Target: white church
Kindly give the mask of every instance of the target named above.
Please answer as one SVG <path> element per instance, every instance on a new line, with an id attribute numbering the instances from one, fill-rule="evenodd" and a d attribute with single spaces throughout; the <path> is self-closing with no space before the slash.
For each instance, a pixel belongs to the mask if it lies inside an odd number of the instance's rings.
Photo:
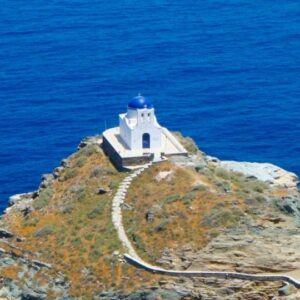
<path id="1" fill-rule="evenodd" d="M 104 131 L 103 136 L 103 147 L 105 151 L 118 168 L 133 168 L 147 163 L 151 161 L 158 161 L 165 160 L 168 156 L 177 155 L 187 155 L 187 151 L 184 148 L 170 131 L 159 124 L 156 119 L 154 107 L 150 100 L 141 95 L 138 95 L 129 102 L 127 108 L 127 112 L 119 115 L 119 126 Z"/>

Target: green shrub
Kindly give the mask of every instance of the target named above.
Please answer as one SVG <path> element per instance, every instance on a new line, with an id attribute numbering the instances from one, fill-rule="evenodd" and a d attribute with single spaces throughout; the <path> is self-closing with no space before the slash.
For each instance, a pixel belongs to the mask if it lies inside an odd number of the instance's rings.
<path id="1" fill-rule="evenodd" d="M 44 227 L 38 230 L 34 233 L 34 237 L 42 237 L 52 234 L 55 230 L 55 226 L 51 224 L 52 225 L 47 225 Z"/>
<path id="2" fill-rule="evenodd" d="M 175 202 L 180 199 L 180 195 L 176 194 L 172 194 L 174 195 L 170 195 L 166 197 L 163 201 L 164 204 L 167 204 Z"/>
<path id="3" fill-rule="evenodd" d="M 208 168 L 209 167 L 205 167 L 203 168 L 199 170 L 198 169 L 198 173 L 203 174 L 201 175 L 206 175 L 204 176 L 211 180 L 214 180 L 215 176 L 214 173 L 214 169 Z"/>
<path id="4" fill-rule="evenodd" d="M 36 226 L 39 221 L 39 218 L 37 217 L 31 217 L 27 219 L 25 219 L 24 224 L 24 226 Z"/>
<path id="5" fill-rule="evenodd" d="M 224 181 L 220 182 L 216 183 L 216 184 L 222 191 L 227 193 L 231 191 L 231 187 L 229 183 L 227 181 Z"/>
<path id="6" fill-rule="evenodd" d="M 93 209 L 86 215 L 91 219 L 93 219 L 99 216 L 99 213 L 100 215 L 102 210 L 99 208 L 97 207 Z"/>
<path id="7" fill-rule="evenodd" d="M 65 235 L 61 234 L 60 233 L 57 237 L 56 242 L 57 240 L 57 244 L 61 246 L 64 245 L 65 239 L 66 238 Z"/>
<path id="8" fill-rule="evenodd" d="M 220 232 L 215 230 L 213 231 L 212 231 L 209 233 L 211 238 L 216 238 L 220 233 Z"/>
<path id="9" fill-rule="evenodd" d="M 137 248 L 144 252 L 145 252 L 145 248 L 142 241 L 141 237 L 137 234 L 136 233 L 132 233 L 131 236 L 132 239 Z"/>
<path id="10" fill-rule="evenodd" d="M 71 241 L 73 242 L 71 242 L 73 246 L 78 247 L 80 244 L 81 246 L 81 242 L 82 243 L 80 238 L 78 237 L 76 237 L 76 238 Z"/>
<path id="11" fill-rule="evenodd" d="M 189 153 L 194 154 L 198 152 L 199 150 L 196 144 L 192 138 L 188 137 L 183 137 L 181 133 L 179 132 L 173 132 L 173 133 L 178 140 L 185 148 Z"/>
<path id="12" fill-rule="evenodd" d="M 195 167 L 195 171 L 198 172 L 199 172 L 204 169 L 205 165 L 204 164 L 200 164 L 196 166 Z"/>
<path id="13" fill-rule="evenodd" d="M 84 186 L 77 183 L 73 185 L 69 188 L 69 191 L 72 193 L 76 193 L 74 194 L 79 193 L 83 191 L 84 191 L 85 187 L 84 189 Z"/>
<path id="14" fill-rule="evenodd" d="M 230 175 L 229 171 L 228 171 L 223 168 L 219 167 L 215 168 L 215 173 L 217 176 L 222 178 L 226 180 L 230 179 Z"/>
<path id="15" fill-rule="evenodd" d="M 70 203 L 66 203 L 60 210 L 63 214 L 70 214 L 74 209 L 74 205 Z"/>
<path id="16" fill-rule="evenodd" d="M 267 185 L 263 182 L 256 180 L 255 181 L 251 181 L 247 182 L 247 187 L 252 190 L 259 193 L 263 193 L 263 192 L 267 187 Z"/>
<path id="17" fill-rule="evenodd" d="M 86 158 L 84 157 L 80 157 L 76 160 L 75 165 L 77 167 L 82 167 L 86 162 Z"/>
<path id="18" fill-rule="evenodd" d="M 119 186 L 119 182 L 117 181 L 111 181 L 109 185 L 110 188 L 113 189 L 117 189 Z"/>
<path id="19" fill-rule="evenodd" d="M 202 184 L 198 184 L 192 187 L 192 191 L 207 191 L 208 187 L 206 185 Z"/>
<path id="20" fill-rule="evenodd" d="M 98 146 L 92 145 L 88 145 L 78 151 L 77 155 L 79 156 L 83 155 L 82 156 L 88 157 L 92 155 L 93 154 L 97 153 L 97 149 L 95 148 Z"/>
<path id="21" fill-rule="evenodd" d="M 266 200 L 266 198 L 265 197 L 261 195 L 257 195 L 256 197 L 255 195 L 255 200 L 260 203 L 264 203 Z"/>
<path id="22" fill-rule="evenodd" d="M 166 230 L 169 223 L 169 220 L 167 219 L 163 221 L 154 228 L 155 231 L 157 232 L 161 232 Z"/>
<path id="23" fill-rule="evenodd" d="M 41 190 L 38 197 L 33 201 L 33 205 L 35 209 L 39 209 L 43 208 L 48 205 L 48 204 L 53 196 L 54 192 L 53 188 L 49 187 L 46 188 Z"/>
<path id="24" fill-rule="evenodd" d="M 103 168 L 102 168 L 98 166 L 95 167 L 91 170 L 90 177 L 101 177 L 99 176 L 103 175 Z"/>
<path id="25" fill-rule="evenodd" d="M 91 233 L 87 233 L 89 234 L 86 234 L 84 238 L 89 241 L 90 241 L 93 239 L 94 235 Z"/>
<path id="26" fill-rule="evenodd" d="M 143 193 L 144 196 L 147 197 L 151 195 L 151 192 L 149 190 L 145 190 Z"/>
<path id="27" fill-rule="evenodd" d="M 78 174 L 78 170 L 73 168 L 69 168 L 67 169 L 66 170 L 64 176 L 62 178 L 63 181 L 65 181 L 73 178 L 77 176 Z"/>
<path id="28" fill-rule="evenodd" d="M 210 214 L 205 215 L 202 222 L 202 225 L 213 227 L 220 226 L 229 227 L 233 225 L 236 225 L 240 219 L 242 215 L 242 211 L 236 208 L 234 208 L 230 210 L 219 208 L 213 210 Z"/>
<path id="29" fill-rule="evenodd" d="M 187 205 L 191 203 L 196 197 L 196 193 L 195 191 L 191 191 L 191 192 L 186 193 L 182 198 L 183 203 Z"/>
<path id="30" fill-rule="evenodd" d="M 87 192 L 87 188 L 81 184 L 76 183 L 69 188 L 69 193 L 65 193 L 63 196 L 63 202 L 71 202 L 75 200 L 76 201 L 81 201 L 85 199 L 86 197 Z"/>
<path id="31" fill-rule="evenodd" d="M 96 249 L 95 249 L 91 251 L 89 255 L 89 256 L 93 261 L 97 261 L 101 256 L 102 255 L 100 251 Z"/>

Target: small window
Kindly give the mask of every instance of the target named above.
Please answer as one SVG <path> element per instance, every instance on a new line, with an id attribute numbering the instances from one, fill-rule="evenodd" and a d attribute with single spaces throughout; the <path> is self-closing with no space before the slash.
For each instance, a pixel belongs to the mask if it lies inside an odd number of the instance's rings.
<path id="1" fill-rule="evenodd" d="M 144 117 L 144 113 L 143 114 L 142 112 L 141 117 Z"/>
<path id="2" fill-rule="evenodd" d="M 150 117 L 150 115 L 152 114 L 148 113 L 148 117 Z"/>

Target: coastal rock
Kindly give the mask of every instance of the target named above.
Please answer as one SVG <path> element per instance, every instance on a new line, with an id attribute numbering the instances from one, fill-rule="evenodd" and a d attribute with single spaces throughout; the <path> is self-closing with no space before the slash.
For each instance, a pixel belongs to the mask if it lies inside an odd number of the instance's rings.
<path id="1" fill-rule="evenodd" d="M 38 196 L 38 192 L 29 192 L 31 193 L 18 194 L 14 195 L 9 198 L 9 207 L 5 209 L 5 213 L 9 213 L 9 212 L 11 209 L 16 210 L 22 212 L 24 216 L 26 216 L 33 210 L 32 205 L 34 199 Z"/>
<path id="2" fill-rule="evenodd" d="M 300 201 L 299 197 L 282 197 L 284 198 L 277 201 L 276 200 L 276 204 L 280 210 L 284 212 L 284 213 L 291 214 L 295 216 L 300 218 Z"/>
<path id="3" fill-rule="evenodd" d="M 10 197 L 9 200 L 9 205 L 11 206 L 16 205 L 25 200 L 30 200 L 36 198 L 38 194 L 38 192 L 34 191 L 36 192 L 30 192 L 26 193 L 16 194 Z"/>
<path id="4" fill-rule="evenodd" d="M 49 265 L 43 262 L 37 261 L 33 261 L 21 256 L 13 255 L 13 253 L 1 252 L 0 255 L 0 269 L 3 270 L 8 267 L 17 269 L 18 271 L 16 278 L 5 278 L 2 273 L 0 277 L 0 300 L 2 296 L 5 299 L 46 299 L 49 294 L 56 294 L 58 299 L 72 299 L 69 295 L 69 291 L 70 283 L 59 273 L 55 275 L 55 273 L 48 272 Z M 43 280 L 44 284 L 42 286 L 38 278 Z"/>
<path id="5" fill-rule="evenodd" d="M 158 288 L 152 289 L 138 290 L 130 294 L 124 294 L 116 292 L 103 292 L 100 294 L 94 297 L 94 300 L 125 300 L 152 299 L 177 300 L 182 299 L 182 295 L 186 296 L 190 293 L 185 290 L 181 289 L 179 286 L 175 286 L 177 290 L 162 289 Z"/>
<path id="6" fill-rule="evenodd" d="M 55 168 L 53 172 L 54 179 L 60 178 L 59 177 L 61 173 L 64 169 L 61 165 L 60 167 Z"/>
<path id="7" fill-rule="evenodd" d="M 102 136 L 100 135 L 96 135 L 98 136 L 92 136 L 84 138 L 80 143 L 78 147 L 78 151 L 79 150 L 89 145 L 99 145 L 99 147 L 102 143 Z"/>
<path id="8" fill-rule="evenodd" d="M 55 178 L 53 174 L 44 174 L 42 177 L 42 182 L 41 180 L 40 188 L 46 188 L 52 184 Z"/>
<path id="9" fill-rule="evenodd" d="M 4 229 L 0 228 L 0 238 L 10 238 L 14 237 L 13 233 L 10 232 Z"/>
<path id="10" fill-rule="evenodd" d="M 70 163 L 68 159 L 63 159 L 61 162 L 61 167 L 66 168 L 70 167 Z"/>
<path id="11" fill-rule="evenodd" d="M 221 167 L 228 170 L 238 172 L 250 177 L 263 181 L 272 185 L 282 186 L 288 188 L 296 188 L 298 183 L 298 178 L 296 174 L 287 171 L 275 165 L 268 163 L 255 163 L 249 162 L 227 161 L 219 161 L 219 160 L 215 162 Z"/>

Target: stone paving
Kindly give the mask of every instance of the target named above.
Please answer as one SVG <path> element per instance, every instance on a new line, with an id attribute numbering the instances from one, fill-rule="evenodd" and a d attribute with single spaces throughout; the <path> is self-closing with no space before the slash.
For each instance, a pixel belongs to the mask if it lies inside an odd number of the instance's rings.
<path id="1" fill-rule="evenodd" d="M 125 249 L 127 249 L 129 255 L 135 258 L 140 259 L 133 247 L 127 236 L 123 226 L 122 219 L 121 204 L 123 204 L 127 193 L 127 191 L 133 179 L 140 174 L 145 170 L 153 164 L 151 163 L 150 163 L 136 170 L 124 179 L 120 184 L 117 192 L 113 199 L 112 210 L 112 220 L 115 227 L 118 233 L 119 238 L 123 245 Z"/>

